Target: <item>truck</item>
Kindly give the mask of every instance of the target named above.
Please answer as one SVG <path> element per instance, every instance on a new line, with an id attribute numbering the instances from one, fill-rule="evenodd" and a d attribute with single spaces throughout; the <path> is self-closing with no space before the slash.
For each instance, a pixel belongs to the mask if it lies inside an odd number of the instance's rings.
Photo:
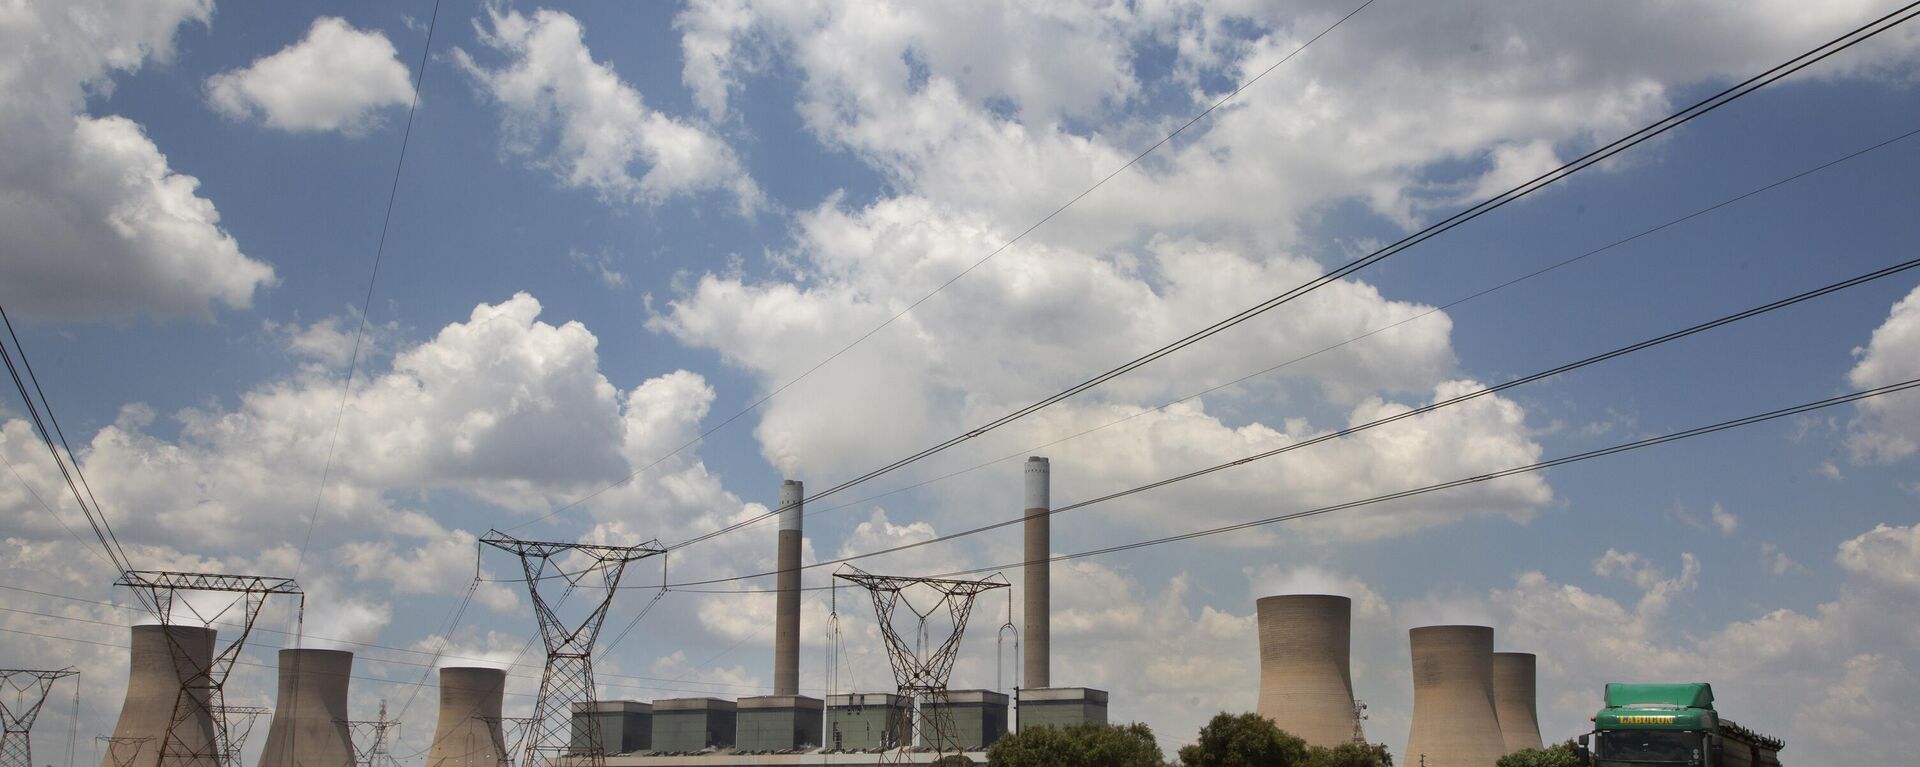
<path id="1" fill-rule="evenodd" d="M 1647 765 L 1682 765 L 1686 767 L 1780 767 L 1779 755 L 1784 746 L 1781 740 L 1761 735 L 1721 716 L 1715 708 L 1712 686 L 1706 683 L 1650 684 L 1608 683 L 1605 689 L 1604 707 L 1593 718 L 1594 732 L 1579 737 L 1580 746 L 1589 750 L 1593 767 L 1641 767 Z"/>

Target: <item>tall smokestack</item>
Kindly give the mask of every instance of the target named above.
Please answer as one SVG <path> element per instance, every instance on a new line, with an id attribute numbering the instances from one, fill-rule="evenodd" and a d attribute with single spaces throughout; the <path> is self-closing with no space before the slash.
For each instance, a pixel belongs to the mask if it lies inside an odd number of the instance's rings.
<path id="1" fill-rule="evenodd" d="M 1414 699 L 1412 722 L 1405 759 L 1410 764 L 1418 764 L 1423 756 L 1428 767 L 1489 767 L 1505 754 L 1504 740 L 1494 706 L 1493 681 L 1493 631 L 1492 627 L 1451 625 L 1413 628 L 1410 632 Z"/>
<path id="2" fill-rule="evenodd" d="M 798 695 L 800 628 L 801 547 L 802 543 L 804 484 L 796 480 L 785 480 L 781 486 L 780 498 L 777 561 L 774 678 L 774 695 Z"/>
<path id="3" fill-rule="evenodd" d="M 168 754 L 163 767 L 218 767 L 214 724 L 210 709 L 209 687 L 197 686 L 184 701 L 180 698 L 184 682 L 210 668 L 217 633 L 209 628 L 174 625 L 143 625 L 131 627 L 129 676 L 125 700 L 101 767 L 162 767 L 162 744 Z M 173 727 L 177 704 L 184 721 Z M 174 741 L 167 740 L 171 728 Z"/>
<path id="4" fill-rule="evenodd" d="M 1538 726 L 1536 704 L 1536 655 L 1529 653 L 1502 652 L 1493 654 L 1493 683 L 1495 707 L 1507 752 L 1542 748 L 1543 743 Z"/>
<path id="5" fill-rule="evenodd" d="M 1037 689 L 1050 688 L 1050 464 L 1048 458 L 1035 456 L 1027 459 L 1024 472 L 1024 576 L 1023 687 Z"/>
<path id="6" fill-rule="evenodd" d="M 347 710 L 349 680 L 354 656 L 350 652 L 320 649 L 282 649 L 278 655 L 278 698 L 266 739 L 257 767 L 353 767 L 355 761 Z"/>
<path id="7" fill-rule="evenodd" d="M 506 672 L 500 669 L 465 667 L 447 667 L 440 670 L 440 705 L 437 726 L 425 767 L 507 767 L 509 763 L 500 724 Z"/>
<path id="8" fill-rule="evenodd" d="M 1258 713 L 1312 745 L 1332 748 L 1352 741 L 1355 730 L 1355 714 L 1350 672 L 1351 599 L 1328 595 L 1286 595 L 1261 598 L 1256 603 L 1261 665 Z"/>

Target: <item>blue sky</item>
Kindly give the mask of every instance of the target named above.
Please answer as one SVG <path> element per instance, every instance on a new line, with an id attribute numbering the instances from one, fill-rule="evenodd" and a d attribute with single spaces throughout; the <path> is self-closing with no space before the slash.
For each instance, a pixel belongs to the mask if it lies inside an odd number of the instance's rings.
<path id="1" fill-rule="evenodd" d="M 446 5 L 440 11 L 332 475 L 306 536 L 425 38 L 428 6 L 166 3 L 77 25 L 90 4 L 11 10 L 0 80 L 11 104 L 0 174 L 0 293 L 109 516 L 142 566 L 300 572 L 312 635 L 363 643 L 355 705 L 405 698 L 423 663 L 473 573 L 473 537 L 498 526 L 532 538 L 678 541 L 763 511 L 785 475 L 821 488 L 1037 399 L 1347 261 L 1891 10 L 1863 0 L 1806 9 L 1748 3 L 1528 9 L 1464 2 L 1372 5 L 1153 155 L 804 381 L 636 480 L 550 519 L 530 521 L 625 476 L 737 412 L 927 293 L 1351 10 L 1340 4 L 898 8 L 739 4 Z M 1291 590 L 1330 590 L 1356 597 L 1356 692 L 1373 705 L 1372 738 L 1400 749 L 1407 733 L 1406 628 L 1433 622 L 1487 622 L 1503 649 L 1540 652 L 1543 732 L 1571 736 L 1609 679 L 1708 678 L 1741 721 L 1814 751 L 1844 745 L 1865 765 L 1920 744 L 1884 705 L 1920 695 L 1920 544 L 1912 443 L 1920 401 L 1892 398 L 1315 521 L 1078 561 L 1057 574 L 1056 681 L 1113 690 L 1115 718 L 1144 720 L 1172 747 L 1212 712 L 1253 707 L 1253 598 Z M 1263 378 L 1050 449 L 1059 504 L 1143 483 L 1529 373 L 1912 258 L 1915 137 Z M 1099 390 L 813 508 L 832 506 L 1026 449 L 1359 335 L 1920 128 L 1915 31 L 1901 27 L 1622 156 Z M 1053 545 L 1062 554 L 1390 492 L 1916 377 L 1920 277 L 1905 274 L 1380 431 L 1058 519 Z M 770 682 L 768 598 L 672 593 L 602 665 L 611 696 L 750 695 Z M 25 492 L 79 525 L 18 405 L 0 403 L 0 451 L 18 473 L 0 484 L 8 582 L 70 597 L 114 600 L 107 572 Z M 824 559 L 993 521 L 1018 512 L 1017 461 L 808 518 L 809 556 Z M 510 660 L 532 626 L 517 583 L 487 583 L 450 641 L 460 656 Z M 106 732 L 124 672 L 116 649 L 16 635 L 25 654 L 92 673 L 81 728 Z M 79 638 L 136 616 L 112 607 L 12 592 L 1 624 L 12 630 Z M 757 526 L 673 556 L 676 581 L 765 571 L 773 537 Z M 1010 529 L 869 567 L 927 572 L 1016 559 Z M 859 686 L 885 683 L 871 623 L 842 601 Z M 803 687 L 821 688 L 825 599 L 808 602 Z M 955 684 L 993 686 L 991 625 L 968 643 Z M 232 693 L 267 701 L 271 676 L 243 666 Z M 613 608 L 616 631 L 650 596 L 637 588 Z M 488 577 L 509 578 L 512 563 L 489 554 Z"/>

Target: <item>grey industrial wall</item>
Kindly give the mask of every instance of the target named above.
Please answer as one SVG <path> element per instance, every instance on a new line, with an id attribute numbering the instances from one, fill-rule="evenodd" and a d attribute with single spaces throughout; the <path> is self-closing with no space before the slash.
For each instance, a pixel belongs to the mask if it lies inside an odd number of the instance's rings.
<path id="1" fill-rule="evenodd" d="M 257 767 L 353 767 L 355 763 L 348 712 L 348 692 L 353 660 L 353 653 L 335 650 L 295 648 L 279 650 L 278 692 L 276 705 Z"/>
<path id="2" fill-rule="evenodd" d="M 1351 600 L 1340 595 L 1282 595 L 1258 599 L 1256 605 L 1261 665 L 1258 712 L 1286 731 L 1316 746 L 1333 747 L 1352 741 L 1355 728 L 1355 715 L 1350 673 L 1350 634 Z"/>
<path id="3" fill-rule="evenodd" d="M 1479 626 L 1427 626 L 1410 630 L 1414 699 L 1412 721 L 1404 760 L 1417 766 L 1424 755 L 1426 767 L 1488 767 L 1505 754 L 1505 745 L 1493 703 L 1493 628 Z"/>
<path id="4" fill-rule="evenodd" d="M 590 719 L 596 723 L 599 737 L 598 752 L 605 754 L 625 754 L 651 750 L 652 720 L 651 707 L 646 704 L 628 701 L 597 701 L 589 703 L 574 703 L 570 733 L 570 747 L 576 753 L 591 753 L 596 750 L 590 739 L 590 729 L 585 725 Z"/>
<path id="5" fill-rule="evenodd" d="M 736 729 L 736 713 L 731 702 L 715 699 L 669 699 L 655 701 L 653 716 L 652 751 L 674 753 L 696 751 L 710 747 L 734 745 Z"/>
<path id="6" fill-rule="evenodd" d="M 822 700 L 801 696 L 776 695 L 740 699 L 736 713 L 735 748 L 742 751 L 782 751 L 821 745 L 824 714 Z"/>
<path id="7" fill-rule="evenodd" d="M 1049 688 L 1045 689 L 1022 689 L 1018 691 L 1017 726 L 1022 730 L 1046 726 L 1062 728 L 1091 723 L 1103 724 L 1107 723 L 1108 693 L 1088 688 Z"/>
<path id="8" fill-rule="evenodd" d="M 870 693 L 829 696 L 827 707 L 824 746 L 830 749 L 858 751 L 890 749 L 898 746 L 901 734 L 905 732 L 909 722 L 910 708 L 904 699 L 890 694 Z"/>
<path id="9" fill-rule="evenodd" d="M 215 732 L 206 688 L 195 689 L 184 701 L 181 697 L 182 683 L 210 665 L 216 640 L 216 631 L 207 628 L 172 625 L 132 626 L 127 691 L 109 748 L 103 749 L 102 767 L 154 767 L 161 764 L 162 744 L 166 742 L 178 703 L 185 718 L 180 727 L 173 728 L 174 741 L 166 746 L 168 756 L 163 767 L 218 767 L 215 755 Z"/>
<path id="10" fill-rule="evenodd" d="M 1493 654 L 1493 684 L 1496 713 L 1502 733 L 1505 750 L 1509 753 L 1524 749 L 1537 749 L 1542 747 L 1542 740 L 1539 730 L 1536 707 L 1536 658 L 1532 653 L 1508 653 Z"/>
<path id="11" fill-rule="evenodd" d="M 1008 733 L 1008 712 L 1006 696 L 993 693 L 979 696 L 977 691 L 956 691 L 948 694 L 956 698 L 944 702 L 921 701 L 919 715 L 919 745 L 930 748 L 971 751 L 983 750 Z M 951 741 L 939 744 L 930 721 L 943 710 L 947 712 L 953 728 Z M 985 697 L 983 702 L 965 701 L 966 697 Z"/>
<path id="12" fill-rule="evenodd" d="M 499 721 L 501 714 L 506 672 L 499 669 L 463 667 L 449 667 L 440 669 L 439 695 L 440 701 L 437 724 L 425 767 L 508 767 L 508 757 Z"/>

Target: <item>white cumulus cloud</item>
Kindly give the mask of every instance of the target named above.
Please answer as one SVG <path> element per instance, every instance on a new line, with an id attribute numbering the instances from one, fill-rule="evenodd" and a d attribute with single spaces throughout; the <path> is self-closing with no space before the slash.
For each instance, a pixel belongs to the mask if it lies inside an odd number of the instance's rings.
<path id="1" fill-rule="evenodd" d="M 380 109 L 408 104 L 413 95 L 408 69 L 399 59 L 393 43 L 381 32 L 357 29 L 340 17 L 317 17 L 303 39 L 240 69 L 215 74 L 206 81 L 207 94 L 215 109 L 234 119 L 259 119 L 268 126 L 290 131 L 337 131 L 356 136 L 377 125 Z"/>

